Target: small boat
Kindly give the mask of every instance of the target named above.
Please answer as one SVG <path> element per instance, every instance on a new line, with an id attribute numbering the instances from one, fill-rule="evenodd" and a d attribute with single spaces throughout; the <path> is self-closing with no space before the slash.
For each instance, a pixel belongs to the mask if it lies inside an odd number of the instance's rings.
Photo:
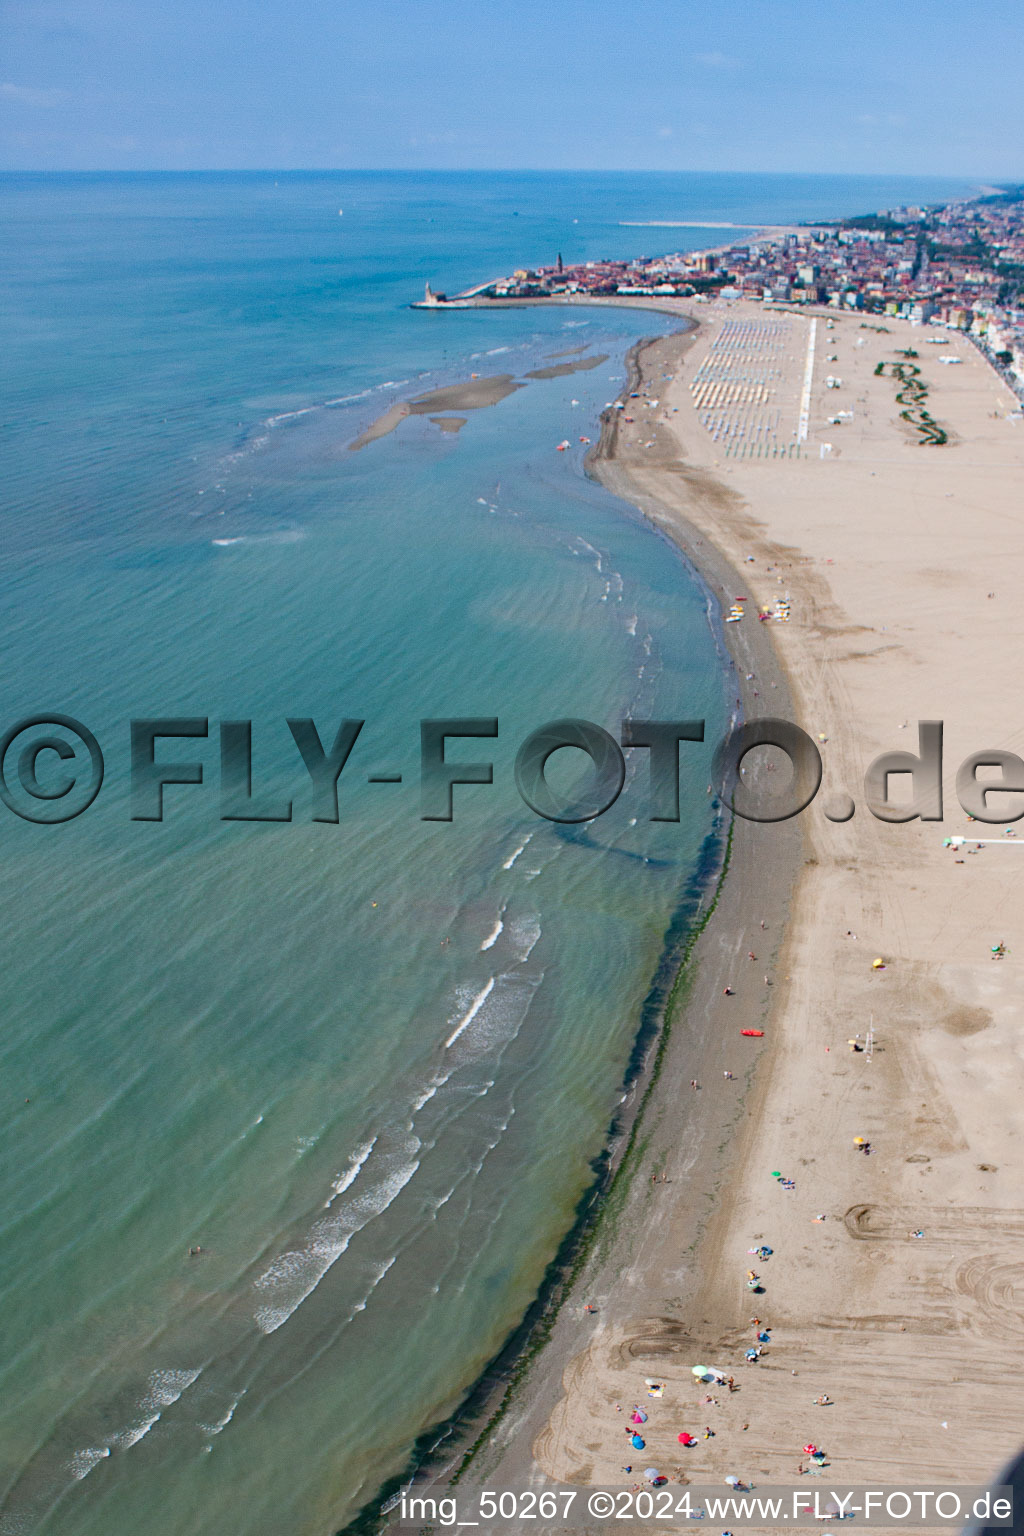
<path id="1" fill-rule="evenodd" d="M 741 1035 L 749 1037 L 763 1037 L 765 1031 L 758 1029 L 741 1029 Z"/>
<path id="2" fill-rule="evenodd" d="M 570 446 L 569 440 L 564 440 L 559 444 L 557 446 L 557 451 L 562 452 L 566 451 Z"/>

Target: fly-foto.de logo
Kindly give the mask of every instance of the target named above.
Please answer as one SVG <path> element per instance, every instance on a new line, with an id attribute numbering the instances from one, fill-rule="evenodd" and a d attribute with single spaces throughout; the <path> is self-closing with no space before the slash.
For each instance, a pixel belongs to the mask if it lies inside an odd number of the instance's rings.
<path id="1" fill-rule="evenodd" d="M 210 810 L 225 822 L 284 823 L 303 820 L 336 825 L 342 819 L 345 787 L 358 778 L 371 785 L 404 785 L 405 771 L 359 760 L 363 719 L 344 719 L 331 731 L 306 716 L 285 718 L 295 769 L 295 801 L 287 790 L 254 787 L 252 720 L 214 721 L 197 716 L 133 718 L 119 746 L 128 772 L 130 820 L 161 823 L 186 785 L 206 795 L 215 780 Z M 647 754 L 647 771 L 635 780 L 647 820 L 679 822 L 681 752 L 698 750 L 705 741 L 704 720 L 624 720 L 616 736 L 591 720 L 565 717 L 551 721 L 530 732 L 518 745 L 511 776 L 522 801 L 538 816 L 558 823 L 582 823 L 603 816 L 619 799 L 627 780 L 625 751 Z M 27 716 L 8 728 L 0 741 L 0 799 L 19 819 L 46 826 L 67 823 L 82 815 L 99 797 L 106 771 L 105 754 L 95 734 L 70 715 L 52 712 Z M 822 787 L 823 767 L 819 747 L 801 727 L 773 716 L 733 725 L 713 751 L 708 789 L 739 817 L 764 824 L 789 820 L 809 807 Z M 458 796 L 495 784 L 494 761 L 449 758 L 449 745 L 500 737 L 498 717 L 451 717 L 419 720 L 416 746 L 419 818 L 430 822 L 453 823 Z M 923 720 L 918 727 L 918 752 L 892 750 L 876 757 L 863 774 L 861 801 L 876 819 L 892 822 L 943 820 L 943 723 Z M 959 765 L 955 792 L 962 810 L 980 822 L 1014 821 L 1024 814 L 1024 786 L 1024 759 L 997 747 L 973 753 Z M 554 786 L 548 771 L 553 755 L 571 751 L 582 769 L 579 786 L 569 791 Z M 822 811 L 831 822 L 849 821 L 858 803 L 845 788 L 823 796 Z"/>

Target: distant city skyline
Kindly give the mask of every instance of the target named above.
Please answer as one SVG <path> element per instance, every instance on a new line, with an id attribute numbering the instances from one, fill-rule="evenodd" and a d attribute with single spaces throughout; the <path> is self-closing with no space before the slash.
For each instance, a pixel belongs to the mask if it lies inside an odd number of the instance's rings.
<path id="1" fill-rule="evenodd" d="M 855 0 L 838 12 L 804 0 L 739 0 L 724 14 L 681 0 L 650 8 L 598 0 L 584 6 L 524 0 L 511 9 L 468 0 L 396 0 L 381 9 L 323 0 L 296 6 L 280 0 L 173 0 L 136 5 L 123 0 L 7 0 L 0 82 L 0 166 L 7 169 L 599 169 L 930 174 L 996 180 L 1024 179 L 1024 29 L 1012 0 L 977 0 L 970 8 L 952 0 Z"/>

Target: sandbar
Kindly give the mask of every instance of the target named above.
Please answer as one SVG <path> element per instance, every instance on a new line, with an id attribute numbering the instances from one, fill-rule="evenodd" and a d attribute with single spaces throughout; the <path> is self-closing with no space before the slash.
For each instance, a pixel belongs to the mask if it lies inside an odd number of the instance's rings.
<path id="1" fill-rule="evenodd" d="M 542 380 L 566 376 L 581 371 L 588 371 L 600 365 L 608 360 L 608 353 L 585 358 L 580 358 L 573 362 L 558 364 L 529 371 L 525 374 L 526 378 Z"/>
<path id="2" fill-rule="evenodd" d="M 524 386 L 509 373 L 475 378 L 431 391 L 421 396 L 393 405 L 348 445 L 351 450 L 357 450 L 395 430 L 402 420 L 409 416 L 449 410 L 459 411 L 480 409 L 492 406 Z"/>

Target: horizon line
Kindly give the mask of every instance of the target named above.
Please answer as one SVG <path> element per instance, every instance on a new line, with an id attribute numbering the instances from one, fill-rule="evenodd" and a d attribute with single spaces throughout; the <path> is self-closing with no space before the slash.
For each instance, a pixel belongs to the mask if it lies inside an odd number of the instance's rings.
<path id="1" fill-rule="evenodd" d="M 178 167 L 128 166 L 106 167 L 34 167 L 0 166 L 0 175 L 349 175 L 427 174 L 466 175 L 560 175 L 727 176 L 806 177 L 917 179 L 1016 184 L 1015 176 L 994 176 L 981 173 L 957 173 L 930 171 L 765 170 L 754 167 L 736 169 L 604 167 L 470 166 L 439 166 L 364 166 L 248 167 L 230 166 Z M 1019 174 L 1024 184 L 1023 169 Z"/>

